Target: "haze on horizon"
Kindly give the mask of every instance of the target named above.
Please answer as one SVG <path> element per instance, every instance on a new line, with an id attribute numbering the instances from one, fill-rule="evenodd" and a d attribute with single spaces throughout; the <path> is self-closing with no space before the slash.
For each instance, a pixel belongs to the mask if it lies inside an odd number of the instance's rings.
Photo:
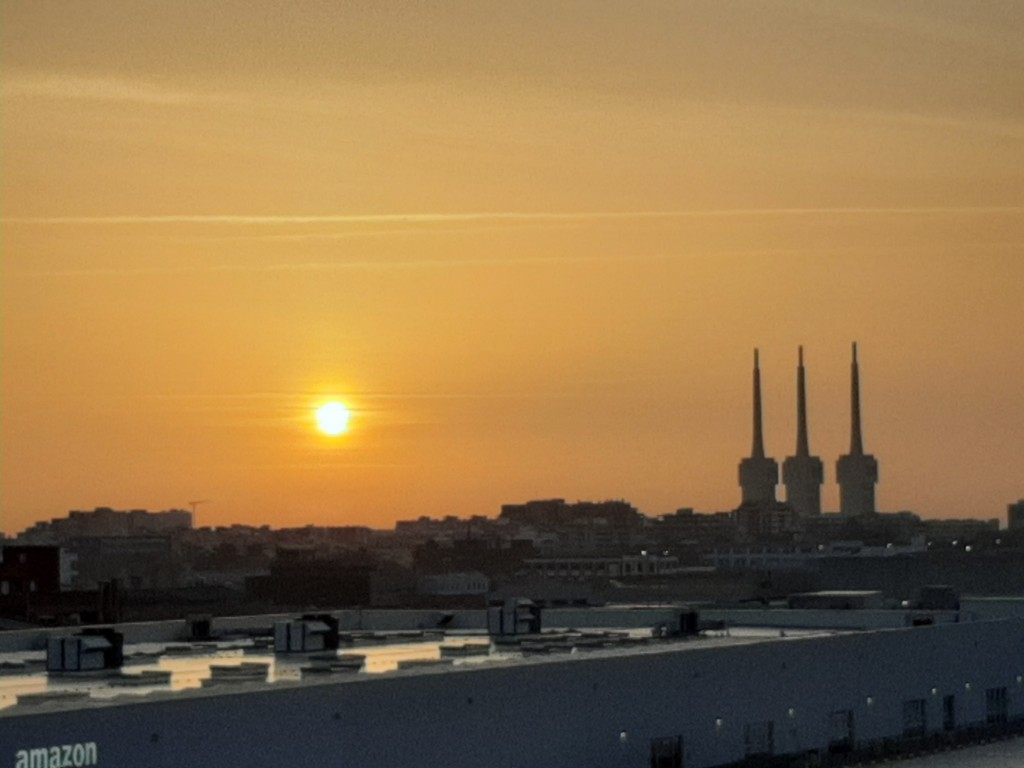
<path id="1" fill-rule="evenodd" d="M 0 139 L 2 146 L 0 528 L 10 534 L 75 508 L 183 508 L 200 498 L 203 524 L 375 524 L 422 515 L 497 515 L 501 504 L 535 498 L 626 499 L 651 516 L 688 506 L 710 512 L 738 505 L 737 463 L 750 449 L 750 352 L 761 349 L 766 449 L 780 462 L 795 449 L 795 350 L 806 347 L 811 450 L 825 461 L 824 508 L 836 510 L 835 459 L 849 447 L 849 343 L 859 342 L 865 448 L 879 460 L 878 507 L 936 517 L 1005 518 L 1006 504 L 1024 496 L 1024 98 L 1024 6 L 1014 0 L 545 3 L 131 2 L 15 2 L 0 5 Z M 316 431 L 313 409 L 332 397 L 353 410 L 348 431 L 334 438 Z"/>

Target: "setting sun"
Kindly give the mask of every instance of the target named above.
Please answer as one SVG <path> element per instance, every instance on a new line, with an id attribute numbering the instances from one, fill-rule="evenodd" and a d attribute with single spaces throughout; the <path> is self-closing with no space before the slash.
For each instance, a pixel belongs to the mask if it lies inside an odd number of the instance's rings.
<path id="1" fill-rule="evenodd" d="M 332 401 L 321 406 L 316 412 L 316 418 L 319 429 L 326 434 L 334 436 L 341 434 L 347 431 L 350 414 L 349 409 L 340 402 Z"/>

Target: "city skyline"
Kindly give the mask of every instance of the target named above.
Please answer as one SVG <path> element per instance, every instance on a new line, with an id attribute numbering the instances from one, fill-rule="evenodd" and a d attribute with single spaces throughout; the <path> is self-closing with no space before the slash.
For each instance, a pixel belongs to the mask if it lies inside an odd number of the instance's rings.
<path id="1" fill-rule="evenodd" d="M 858 342 L 864 451 L 878 460 L 877 509 L 937 517 L 1004 518 L 1008 504 L 1024 496 L 1024 347 L 1020 298 L 1024 275 L 1024 12 L 1016 2 L 843 3 L 448 4 L 444 6 L 302 4 L 285 14 L 278 3 L 152 6 L 114 0 L 98 6 L 11 2 L 0 7 L 2 194 L 0 245 L 0 529 L 9 535 L 77 508 L 182 508 L 200 498 L 203 524 L 373 525 L 424 515 L 497 515 L 502 504 L 540 498 L 625 499 L 652 517 L 686 505 L 708 513 L 739 506 L 736 466 L 750 448 L 750 350 L 760 349 L 764 450 L 781 464 L 797 447 L 797 348 L 803 346 L 810 444 L 824 465 L 821 509 L 839 511 L 835 463 L 850 447 L 850 343 Z M 331 437 L 318 430 L 314 411 L 331 399 L 350 408 L 347 430 Z"/>

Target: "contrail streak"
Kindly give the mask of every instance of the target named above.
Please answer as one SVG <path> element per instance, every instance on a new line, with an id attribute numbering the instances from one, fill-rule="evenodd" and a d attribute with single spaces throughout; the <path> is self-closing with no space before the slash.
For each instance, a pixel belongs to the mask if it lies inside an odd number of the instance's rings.
<path id="1" fill-rule="evenodd" d="M 345 260 L 331 261 L 217 264 L 201 264 L 165 267 L 132 267 L 78 268 L 14 271 L 8 270 L 9 274 L 32 278 L 127 276 L 233 273 L 339 272 L 356 270 L 370 272 L 397 270 L 509 265 L 520 266 L 531 265 L 607 263 L 629 261 L 668 261 L 686 257 L 685 255 L 664 251 L 623 254 L 526 256 L 504 257 L 428 258 L 416 260 Z M 731 249 L 719 252 L 720 256 L 777 256 L 811 254 L 819 256 L 853 254 L 862 252 L 858 247 L 834 247 L 827 248 L 760 248 L 739 250 Z M 957 248 L 982 251 L 1005 250 L 1020 250 L 1022 241 L 960 242 Z M 889 246 L 871 248 L 874 253 L 889 252 L 899 254 L 924 250 L 934 253 L 934 247 Z"/>
<path id="2" fill-rule="evenodd" d="M 526 212 L 412 213 L 311 215 L 147 215 L 6 217 L 0 220 L 7 224 L 106 225 L 173 224 L 250 225 L 263 226 L 315 224 L 359 224 L 390 223 L 423 224 L 492 221 L 565 221 L 740 217 L 794 217 L 824 215 L 908 215 L 1024 213 L 1024 206 L 951 207 L 847 207 L 825 208 L 766 208 L 658 211 Z"/>

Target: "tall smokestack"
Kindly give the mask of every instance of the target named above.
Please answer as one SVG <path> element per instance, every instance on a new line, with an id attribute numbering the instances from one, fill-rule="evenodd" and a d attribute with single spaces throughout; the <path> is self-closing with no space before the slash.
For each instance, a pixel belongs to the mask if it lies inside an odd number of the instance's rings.
<path id="1" fill-rule="evenodd" d="M 763 442 L 762 421 L 762 409 L 759 362 L 759 351 L 755 347 L 754 354 L 753 385 L 753 440 L 751 458 L 764 458 L 765 454 Z"/>
<path id="2" fill-rule="evenodd" d="M 786 500 L 801 517 L 805 517 L 819 515 L 821 511 L 820 488 L 824 478 L 822 461 L 818 458 L 810 455 L 807 423 L 806 404 L 805 373 L 803 357 L 803 346 L 798 348 L 797 391 L 797 438 L 796 455 L 787 457 L 783 463 L 783 480 L 786 490 Z"/>
<path id="3" fill-rule="evenodd" d="M 860 516 L 875 513 L 875 485 L 878 481 L 878 463 L 874 456 L 864 453 L 861 426 L 859 382 L 859 371 L 857 355 L 857 345 L 855 341 L 852 346 L 851 387 L 851 438 L 850 453 L 839 457 L 836 465 L 837 477 L 840 488 L 840 514 L 847 516 Z"/>
<path id="4" fill-rule="evenodd" d="M 805 376 L 803 357 L 803 347 L 799 345 L 798 350 L 797 393 L 797 439 L 796 456 L 804 457 L 809 455 L 809 446 L 807 426 L 806 407 Z"/>
<path id="5" fill-rule="evenodd" d="M 850 455 L 863 455 L 863 445 L 861 427 L 859 384 L 859 371 L 857 357 L 857 344 L 853 341 L 852 348 L 851 385 L 851 440 Z"/>
<path id="6" fill-rule="evenodd" d="M 762 427 L 762 407 L 760 381 L 759 352 L 755 349 L 754 354 L 753 389 L 753 438 L 751 456 L 742 460 L 739 466 L 739 481 L 742 491 L 742 503 L 762 505 L 775 502 L 775 487 L 778 481 L 778 464 L 772 459 L 765 456 Z"/>

